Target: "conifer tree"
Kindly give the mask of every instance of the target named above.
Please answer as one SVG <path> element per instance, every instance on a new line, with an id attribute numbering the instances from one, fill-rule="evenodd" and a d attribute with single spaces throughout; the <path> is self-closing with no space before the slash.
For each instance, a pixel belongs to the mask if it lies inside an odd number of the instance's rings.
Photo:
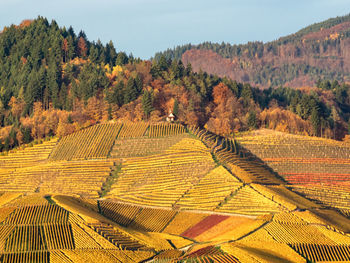
<path id="1" fill-rule="evenodd" d="M 133 78 L 129 78 L 129 79 L 126 86 L 124 98 L 124 103 L 126 104 L 136 99 L 138 95 L 138 92 L 135 84 L 135 80 Z"/>
<path id="2" fill-rule="evenodd" d="M 313 108 L 311 112 L 311 122 L 313 127 L 314 135 L 317 136 L 319 135 L 320 124 L 320 120 L 319 111 L 318 112 L 317 108 Z"/>
<path id="3" fill-rule="evenodd" d="M 250 128 L 255 129 L 257 128 L 257 123 L 256 112 L 254 111 L 250 111 L 248 117 L 248 119 L 247 123 Z"/>
<path id="4" fill-rule="evenodd" d="M 154 110 L 153 105 L 153 93 L 150 91 L 145 90 L 143 93 L 142 100 L 142 104 L 143 110 L 145 114 L 147 119 L 149 118 L 151 112 Z"/>
<path id="5" fill-rule="evenodd" d="M 178 115 L 179 109 L 179 104 L 177 99 L 175 99 L 173 109 L 173 113 L 175 116 Z"/>
<path id="6" fill-rule="evenodd" d="M 116 63 L 114 64 L 121 66 L 122 66 L 128 63 L 128 56 L 123 52 L 119 52 L 116 59 Z"/>

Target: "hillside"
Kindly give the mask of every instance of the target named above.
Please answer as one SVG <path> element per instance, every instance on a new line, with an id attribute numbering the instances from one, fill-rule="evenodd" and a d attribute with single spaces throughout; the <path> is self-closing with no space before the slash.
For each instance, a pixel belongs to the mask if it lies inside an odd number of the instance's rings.
<path id="1" fill-rule="evenodd" d="M 73 28 L 60 28 L 55 21 L 48 22 L 46 18 L 40 17 L 36 19 L 5 27 L 0 35 L 0 152 L 55 136 L 61 137 L 95 124 L 113 120 L 158 122 L 165 120 L 171 110 L 178 123 L 203 127 L 217 134 L 226 135 L 257 128 L 269 128 L 296 134 L 305 134 L 342 140 L 350 131 L 350 85 L 332 79 L 320 81 L 317 88 L 272 88 L 263 90 L 248 84 L 202 72 L 195 73 L 190 65 L 185 66 L 181 61 L 172 61 L 162 57 L 157 61 L 143 61 L 116 49 L 111 41 L 104 45 L 99 41 L 89 41 L 84 32 L 75 33 Z"/>
<path id="2" fill-rule="evenodd" d="M 349 54 L 350 46 L 350 15 L 342 17 L 332 18 L 323 22 L 314 24 L 303 29 L 293 34 L 268 43 L 256 42 L 250 42 L 246 44 L 236 45 L 232 45 L 225 43 L 220 44 L 207 42 L 196 45 L 187 45 L 181 46 L 162 52 L 156 54 L 154 58 L 159 59 L 162 54 L 171 59 L 181 59 L 184 64 L 190 63 L 195 71 L 203 70 L 203 71 L 223 77 L 225 76 L 240 82 L 245 82 L 264 88 L 282 86 L 298 87 L 305 86 L 315 86 L 318 79 L 335 79 L 342 82 L 350 82 L 350 74 Z"/>
<path id="3" fill-rule="evenodd" d="M 0 157 L 0 262 L 7 262 L 152 262 L 315 262 L 350 261 L 350 223 L 349 214 L 330 207 L 331 199 L 314 202 L 294 192 L 299 183 L 290 184 L 253 155 L 233 138 L 225 138 L 196 127 L 162 123 L 155 124 L 143 122 L 134 123 L 121 122 L 95 125 L 59 139 L 54 139 L 13 151 Z M 339 142 L 319 139 L 316 144 L 325 147 L 339 146 Z M 290 145 L 290 157 L 294 158 L 293 147 L 297 152 L 311 150 L 306 143 L 301 151 L 296 145 Z M 348 163 L 348 156 L 333 156 L 340 162 Z M 350 147 L 344 144 L 339 150 L 348 152 Z M 299 136 L 300 140 L 314 141 L 308 137 Z"/>
<path id="4" fill-rule="evenodd" d="M 350 165 L 349 161 L 350 157 L 350 149 L 349 144 L 347 144 L 330 140 L 293 135 L 267 130 L 260 130 L 250 133 L 248 133 L 236 138 L 239 143 L 248 149 L 259 158 L 269 165 L 275 172 L 284 177 L 294 190 L 301 193 L 311 199 L 316 200 L 341 211 L 345 214 L 349 214 L 350 205 L 348 201 L 348 194 L 350 190 Z"/>

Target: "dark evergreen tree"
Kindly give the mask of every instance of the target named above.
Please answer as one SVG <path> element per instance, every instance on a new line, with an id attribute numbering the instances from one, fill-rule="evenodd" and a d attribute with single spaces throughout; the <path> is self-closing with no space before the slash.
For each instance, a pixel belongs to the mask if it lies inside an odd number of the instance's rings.
<path id="1" fill-rule="evenodd" d="M 137 76 L 135 78 L 134 83 L 135 83 L 138 94 L 140 94 L 142 92 L 143 86 L 143 82 L 139 74 L 137 74 Z"/>
<path id="2" fill-rule="evenodd" d="M 68 56 L 69 60 L 73 59 L 75 55 L 75 48 L 76 50 L 75 44 L 73 39 L 74 35 L 74 31 L 72 36 L 70 33 L 67 39 L 68 41 Z M 69 33 L 69 30 L 68 31 Z"/>
<path id="3" fill-rule="evenodd" d="M 157 62 L 153 61 L 150 72 L 151 73 L 153 78 L 159 78 L 157 77 L 161 76 L 161 71 Z"/>
<path id="4" fill-rule="evenodd" d="M 250 128 L 255 129 L 256 129 L 258 125 L 257 122 L 256 112 L 254 111 L 250 111 L 248 117 L 247 123 Z"/>
<path id="5" fill-rule="evenodd" d="M 128 59 L 129 61 L 127 54 L 126 56 L 125 52 L 119 52 L 117 56 L 115 64 L 121 66 L 122 66 L 128 63 Z"/>
<path id="6" fill-rule="evenodd" d="M 114 46 L 112 41 L 110 41 L 110 42 L 106 44 L 106 49 L 105 47 L 106 53 L 106 63 L 110 64 L 110 66 L 114 66 L 117 58 L 117 53 Z"/>
<path id="7" fill-rule="evenodd" d="M 185 70 L 185 75 L 188 76 L 191 74 L 192 74 L 193 70 L 192 69 L 192 65 L 189 63 L 188 63 Z"/>
<path id="8" fill-rule="evenodd" d="M 112 103 L 114 103 L 118 105 L 119 106 L 123 105 L 124 101 L 125 87 L 124 82 L 120 81 L 121 82 L 117 83 L 116 88 L 114 90 L 112 98 Z"/>
<path id="9" fill-rule="evenodd" d="M 319 112 L 317 108 L 313 108 L 311 112 L 311 122 L 313 127 L 314 133 L 315 136 L 319 136 L 320 128 L 321 121 Z"/>
<path id="10" fill-rule="evenodd" d="M 138 93 L 137 88 L 135 84 L 135 81 L 132 77 L 128 79 L 125 91 L 124 99 L 124 103 L 126 104 L 130 102 L 135 100 L 138 96 Z"/>
<path id="11" fill-rule="evenodd" d="M 173 113 L 176 117 L 178 115 L 179 111 L 179 104 L 177 99 L 175 99 L 173 109 Z"/>
<path id="12" fill-rule="evenodd" d="M 142 104 L 143 110 L 146 116 L 146 118 L 149 118 L 150 115 L 153 110 L 154 110 L 153 105 L 153 93 L 151 91 L 145 90 L 144 91 L 142 97 Z"/>
<path id="13" fill-rule="evenodd" d="M 33 103 L 42 99 L 42 91 L 40 85 L 40 83 L 38 77 L 38 73 L 37 73 L 34 71 L 30 74 L 29 79 L 28 86 L 27 86 L 25 94 L 25 100 L 26 104 L 32 106 Z"/>
<path id="14" fill-rule="evenodd" d="M 161 56 L 159 60 L 158 65 L 160 71 L 164 71 L 168 70 L 169 66 L 167 59 L 166 60 L 165 56 Z"/>
<path id="15" fill-rule="evenodd" d="M 59 104 L 60 108 L 65 109 L 66 109 L 67 95 L 67 88 L 65 84 L 66 83 L 62 83 L 59 94 Z"/>
<path id="16" fill-rule="evenodd" d="M 96 63 L 97 62 L 99 58 L 99 54 L 98 49 L 94 46 L 96 45 L 91 45 L 89 53 L 89 59 L 94 63 Z"/>
<path id="17" fill-rule="evenodd" d="M 58 101 L 60 83 L 61 78 L 61 74 L 60 67 L 55 63 L 51 63 L 48 69 L 47 78 L 47 82 L 46 86 L 47 86 L 49 90 L 49 94 L 52 103 L 55 108 L 59 107 L 59 99 Z"/>
<path id="18" fill-rule="evenodd" d="M 3 151 L 4 150 L 5 151 L 9 151 L 10 149 L 10 138 L 8 137 L 6 137 L 4 141 Z"/>

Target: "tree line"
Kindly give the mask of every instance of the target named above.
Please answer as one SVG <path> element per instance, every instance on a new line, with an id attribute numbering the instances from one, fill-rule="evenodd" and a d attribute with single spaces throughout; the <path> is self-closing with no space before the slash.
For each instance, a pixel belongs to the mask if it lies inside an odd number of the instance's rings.
<path id="1" fill-rule="evenodd" d="M 45 18 L 40 17 L 21 26 L 11 26 L 4 29 L 0 36 L 0 150 L 7 150 L 34 140 L 56 135 L 62 136 L 98 122 L 125 119 L 133 121 L 147 120 L 152 121 L 163 121 L 171 109 L 178 121 L 190 125 L 199 125 L 219 134 L 230 135 L 243 130 L 265 127 L 289 132 L 341 139 L 347 132 L 350 113 L 350 86 L 331 80 L 319 80 L 316 87 L 312 89 L 294 89 L 283 87 L 262 90 L 247 83 L 241 83 L 227 78 L 223 78 L 200 71 L 194 72 L 190 64 L 185 65 L 179 60 L 173 60 L 163 56 L 152 61 L 143 61 L 121 51 L 117 52 L 111 41 L 104 46 L 100 41 L 90 42 L 82 31 L 77 36 L 72 29 L 59 28 L 55 21 L 49 23 Z"/>

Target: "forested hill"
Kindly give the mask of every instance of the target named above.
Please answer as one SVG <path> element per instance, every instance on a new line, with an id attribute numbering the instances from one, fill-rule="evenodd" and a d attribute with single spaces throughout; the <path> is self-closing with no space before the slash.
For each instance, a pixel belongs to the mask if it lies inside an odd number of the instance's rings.
<path id="1" fill-rule="evenodd" d="M 77 36 L 72 28 L 60 28 L 54 20 L 50 24 L 46 18 L 40 17 L 32 21 L 27 20 L 22 22 L 18 27 L 14 25 L 4 28 L 0 36 L 0 85 L 3 89 L 1 94 L 2 102 L 5 106 L 9 103 L 11 96 L 24 98 L 26 106 L 24 112 L 30 113 L 34 101 L 41 101 L 47 109 L 50 103 L 57 108 L 71 108 L 70 102 L 74 96 L 86 99 L 97 94 L 99 90 L 108 87 L 109 83 L 103 68 L 95 65 L 105 65 L 126 64 L 129 58 L 123 53 L 117 53 L 111 41 L 104 46 L 100 41 L 90 43 L 82 30 Z M 67 86 L 71 86 L 71 91 L 68 95 Z"/>
<path id="2" fill-rule="evenodd" d="M 298 89 L 282 88 L 262 90 L 247 83 L 243 83 L 204 72 L 194 72 L 189 64 L 185 66 L 181 61 L 168 60 L 163 56 L 157 61 L 142 61 L 115 49 L 113 43 L 90 42 L 83 32 L 76 34 L 72 28 L 60 28 L 55 21 L 48 22 L 46 18 L 40 18 L 4 28 L 0 34 L 0 152 L 32 141 L 55 135 L 63 136 L 96 123 L 121 120 L 137 121 L 144 120 L 152 122 L 164 121 L 170 110 L 175 114 L 177 122 L 204 127 L 217 134 L 230 135 L 241 131 L 263 127 L 294 133 L 305 134 L 342 139 L 348 132 L 348 125 L 350 118 L 350 86 L 332 79 L 318 82 L 318 87 L 313 89 Z"/>
<path id="3" fill-rule="evenodd" d="M 291 87 L 310 86 L 315 86 L 316 81 L 320 79 L 336 79 L 339 81 L 350 81 L 350 15 L 340 17 L 332 18 L 323 22 L 314 24 L 303 29 L 293 34 L 268 43 L 256 42 L 250 42 L 246 44 L 238 45 L 231 45 L 227 43 L 220 44 L 207 42 L 197 45 L 190 44 L 178 47 L 162 52 L 156 54 L 154 58 L 158 59 L 163 55 L 170 59 L 182 59 L 184 64 L 190 63 L 195 71 L 201 70 L 221 76 L 226 76 L 241 82 L 248 82 L 253 85 L 258 85 L 265 88 L 272 86 L 286 85 Z"/>

